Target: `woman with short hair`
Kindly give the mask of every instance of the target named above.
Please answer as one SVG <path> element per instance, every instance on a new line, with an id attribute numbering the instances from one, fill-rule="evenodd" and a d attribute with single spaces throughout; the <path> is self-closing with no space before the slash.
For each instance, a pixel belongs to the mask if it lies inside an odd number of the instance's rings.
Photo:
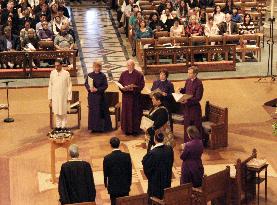
<path id="1" fill-rule="evenodd" d="M 180 184 L 192 183 L 194 188 L 200 187 L 202 184 L 202 180 L 204 173 L 204 168 L 203 166 L 201 157 L 204 149 L 199 130 L 194 126 L 189 126 L 186 131 L 190 139 L 190 141 L 181 145 L 182 153 L 180 157 L 183 162 L 182 163 L 181 173 Z"/>

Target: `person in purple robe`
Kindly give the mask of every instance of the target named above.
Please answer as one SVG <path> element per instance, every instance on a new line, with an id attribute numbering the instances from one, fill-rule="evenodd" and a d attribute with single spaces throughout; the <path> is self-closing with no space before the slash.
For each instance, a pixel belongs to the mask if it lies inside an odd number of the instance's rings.
<path id="1" fill-rule="evenodd" d="M 88 130 L 91 130 L 91 132 L 100 132 L 111 131 L 112 129 L 112 125 L 107 103 L 105 97 L 105 91 L 108 87 L 107 79 L 104 73 L 101 72 L 102 66 L 101 62 L 97 61 L 93 63 L 93 72 L 89 73 L 87 77 L 85 82 L 85 86 L 88 92 L 88 104 L 89 108 L 88 121 Z"/>
<path id="2" fill-rule="evenodd" d="M 180 157 L 183 162 L 182 163 L 181 173 L 180 184 L 192 183 L 195 188 L 199 187 L 202 185 L 202 181 L 204 173 L 204 169 L 201 158 L 204 149 L 200 133 L 196 127 L 194 126 L 189 126 L 186 131 L 190 139 L 190 141 L 181 145 L 182 149 L 183 149 L 182 153 Z"/>
<path id="3" fill-rule="evenodd" d="M 202 99 L 204 88 L 201 80 L 197 78 L 198 70 L 197 66 L 193 66 L 188 69 L 188 78 L 186 81 L 184 88 L 180 88 L 180 93 L 185 94 L 192 95 L 192 97 L 186 101 L 182 102 L 184 106 L 184 130 L 187 130 L 187 127 L 191 125 L 195 125 L 199 131 L 201 137 L 202 129 L 202 113 L 201 109 L 200 100 Z M 189 140 L 188 136 L 186 132 L 184 132 L 184 142 L 188 142 Z"/>
<path id="4" fill-rule="evenodd" d="M 135 65 L 134 61 L 130 59 L 130 60 L 127 61 L 127 70 L 121 73 L 121 75 L 119 81 L 118 81 L 123 87 L 124 88 L 120 89 L 122 93 L 122 103 L 121 124 L 121 128 L 123 132 L 127 135 L 134 135 L 139 134 L 140 130 L 140 124 L 142 116 L 142 107 L 140 102 L 141 96 L 141 91 L 144 87 L 145 85 L 144 78 L 143 74 L 135 69 Z"/>
<path id="5" fill-rule="evenodd" d="M 151 91 L 155 91 L 157 89 L 161 90 L 164 97 L 162 103 L 167 109 L 169 116 L 169 118 L 171 130 L 173 130 L 172 112 L 172 108 L 174 104 L 174 99 L 172 95 L 175 91 L 174 90 L 174 86 L 172 82 L 168 80 L 169 73 L 168 73 L 167 69 L 161 69 L 160 71 L 159 80 L 154 81 L 152 86 Z"/>

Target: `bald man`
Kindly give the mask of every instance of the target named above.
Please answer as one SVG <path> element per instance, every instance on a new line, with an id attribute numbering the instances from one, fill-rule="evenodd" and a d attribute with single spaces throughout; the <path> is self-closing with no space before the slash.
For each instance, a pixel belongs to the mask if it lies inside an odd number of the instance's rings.
<path id="1" fill-rule="evenodd" d="M 139 134 L 140 128 L 140 124 L 142 116 L 142 107 L 140 102 L 141 96 L 141 91 L 144 87 L 145 85 L 144 78 L 143 74 L 135 69 L 135 65 L 134 61 L 130 59 L 130 60 L 127 61 L 127 70 L 121 73 L 121 75 L 119 81 L 124 87 L 123 89 L 120 89 L 122 93 L 122 103 L 121 124 L 121 128 L 123 132 L 127 135 L 134 135 Z"/>

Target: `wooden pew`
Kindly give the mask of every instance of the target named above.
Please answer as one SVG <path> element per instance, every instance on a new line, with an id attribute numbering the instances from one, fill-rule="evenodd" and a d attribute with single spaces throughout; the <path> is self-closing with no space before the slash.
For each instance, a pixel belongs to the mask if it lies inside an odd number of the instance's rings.
<path id="1" fill-rule="evenodd" d="M 238 159 L 235 165 L 236 173 L 234 177 L 231 177 L 231 197 L 232 205 L 240 205 L 242 204 L 246 201 L 245 196 L 245 192 L 247 188 L 248 196 L 248 201 L 254 198 L 255 198 L 256 192 L 255 176 L 254 175 L 250 175 L 246 176 L 247 167 L 247 163 L 251 160 L 255 158 L 257 158 L 257 150 L 254 148 L 252 152 L 251 156 L 250 156 L 244 160 Z M 249 182 L 251 181 L 253 182 L 248 185 L 248 187 L 246 187 L 246 177 L 248 177 L 247 181 Z"/>
<path id="2" fill-rule="evenodd" d="M 33 60 L 41 60 L 50 59 L 54 60 L 58 58 L 72 58 L 73 63 L 72 67 L 73 68 L 67 71 L 69 71 L 71 76 L 77 76 L 76 59 L 76 55 L 77 51 L 76 50 L 72 50 L 64 51 L 66 50 L 62 51 L 30 51 L 32 52 L 24 51 L 23 51 L 0 52 L 0 60 L 2 64 L 6 64 L 9 62 L 11 62 L 18 65 L 19 67 L 20 68 L 12 69 L 3 69 L 5 68 L 0 69 L 0 78 L 19 78 L 42 77 L 49 77 L 49 75 L 53 68 L 37 68 L 35 71 L 32 64 Z"/>

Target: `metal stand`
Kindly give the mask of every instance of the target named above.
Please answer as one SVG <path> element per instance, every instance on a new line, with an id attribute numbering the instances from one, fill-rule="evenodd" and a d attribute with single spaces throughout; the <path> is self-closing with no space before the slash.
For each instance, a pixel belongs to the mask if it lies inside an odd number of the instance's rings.
<path id="1" fill-rule="evenodd" d="M 11 82 L 15 82 L 13 81 L 6 81 L 1 83 L 5 83 L 6 84 L 7 98 L 8 112 L 8 117 L 4 119 L 4 122 L 9 123 L 14 122 L 14 119 L 10 117 L 10 111 L 9 107 L 10 109 L 9 102 L 9 85 L 7 85 Z"/>
<path id="2" fill-rule="evenodd" d="M 267 43 L 269 47 L 268 64 L 267 75 L 263 77 L 261 77 L 257 80 L 260 81 L 262 78 L 271 77 L 271 81 L 275 81 L 275 76 L 273 74 L 273 54 L 274 40 L 273 33 L 274 27 L 275 17 L 272 18 L 269 18 L 268 20 L 270 23 L 270 33 L 269 38 L 267 42 Z"/>

